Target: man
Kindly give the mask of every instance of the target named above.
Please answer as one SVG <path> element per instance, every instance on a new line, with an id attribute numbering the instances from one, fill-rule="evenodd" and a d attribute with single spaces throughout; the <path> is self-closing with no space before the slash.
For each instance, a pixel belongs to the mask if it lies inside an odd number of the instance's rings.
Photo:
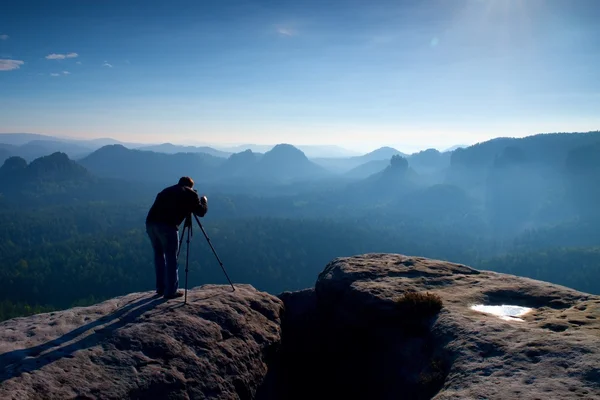
<path id="1" fill-rule="evenodd" d="M 189 177 L 181 177 L 178 184 L 166 188 L 159 193 L 148 213 L 146 220 L 146 230 L 151 242 L 154 252 L 154 259 L 156 278 L 156 293 L 168 299 L 184 296 L 182 292 L 178 291 L 179 283 L 178 274 L 177 255 L 179 244 L 179 226 L 191 212 L 202 218 L 207 212 L 207 196 L 200 197 L 193 188 L 195 182 Z"/>

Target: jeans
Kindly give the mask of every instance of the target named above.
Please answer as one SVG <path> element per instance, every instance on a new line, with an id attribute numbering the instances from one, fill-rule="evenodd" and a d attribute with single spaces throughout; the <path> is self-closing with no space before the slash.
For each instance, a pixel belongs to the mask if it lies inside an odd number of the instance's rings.
<path id="1" fill-rule="evenodd" d="M 146 230 L 151 242 L 154 253 L 154 259 L 156 278 L 156 289 L 157 293 L 167 296 L 174 294 L 177 290 L 179 285 L 179 281 L 177 259 L 177 253 L 179 245 L 178 231 L 174 228 L 166 225 L 150 223 L 146 225 Z"/>

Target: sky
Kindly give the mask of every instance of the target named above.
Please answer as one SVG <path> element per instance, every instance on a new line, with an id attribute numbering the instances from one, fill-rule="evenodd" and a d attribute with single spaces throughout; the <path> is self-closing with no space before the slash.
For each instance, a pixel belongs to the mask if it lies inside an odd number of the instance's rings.
<path id="1" fill-rule="evenodd" d="M 0 133 L 28 132 L 79 138 L 110 138 L 137 143 L 234 144 L 331 144 L 362 152 L 389 145 L 405 152 L 470 144 L 501 136 L 521 137 L 539 133 L 600 130 L 600 0 L 399 0 L 343 1 L 139 0 L 3 0 L 0 9 Z"/>

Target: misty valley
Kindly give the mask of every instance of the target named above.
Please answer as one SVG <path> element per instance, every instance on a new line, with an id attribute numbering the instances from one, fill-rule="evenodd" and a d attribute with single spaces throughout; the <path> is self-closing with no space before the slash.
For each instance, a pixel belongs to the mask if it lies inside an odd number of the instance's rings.
<path id="1" fill-rule="evenodd" d="M 95 141 L 75 141 L 22 134 L 0 135 L 0 320 L 92 303 L 137 291 L 153 290 L 154 280 L 152 252 L 143 221 L 159 190 L 176 182 L 182 176 L 192 176 L 199 193 L 208 197 L 208 213 L 201 221 L 231 279 L 274 294 L 311 287 L 325 264 L 335 257 L 378 252 L 398 253 L 463 263 L 479 269 L 498 271 L 560 284 L 589 293 L 600 294 L 600 132 L 540 134 L 523 138 L 499 138 L 442 152 L 434 149 L 408 154 L 388 147 L 360 156 L 303 150 L 290 144 L 278 144 L 262 151 L 242 147 L 229 151 L 203 147 L 164 145 L 145 147 Z M 190 251 L 189 288 L 207 283 L 228 283 L 200 230 L 195 224 Z M 181 283 L 185 269 L 180 260 L 179 271 Z"/>

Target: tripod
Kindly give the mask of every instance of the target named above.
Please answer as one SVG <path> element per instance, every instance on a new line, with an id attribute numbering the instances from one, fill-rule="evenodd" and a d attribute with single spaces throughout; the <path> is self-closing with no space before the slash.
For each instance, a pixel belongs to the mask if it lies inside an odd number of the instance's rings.
<path id="1" fill-rule="evenodd" d="M 190 240 L 193 234 L 192 212 L 185 218 L 184 224 L 179 243 L 178 251 L 177 256 L 178 261 L 183 241 L 183 237 L 187 228 L 186 255 L 186 263 L 185 272 L 186 276 L 185 281 L 185 293 L 184 304 L 187 304 L 188 271 L 189 261 Z M 198 225 L 202 231 L 215 256 L 232 288 L 235 292 L 235 288 L 230 280 L 228 275 L 209 238 L 198 218 L 194 213 L 194 217 Z"/>

